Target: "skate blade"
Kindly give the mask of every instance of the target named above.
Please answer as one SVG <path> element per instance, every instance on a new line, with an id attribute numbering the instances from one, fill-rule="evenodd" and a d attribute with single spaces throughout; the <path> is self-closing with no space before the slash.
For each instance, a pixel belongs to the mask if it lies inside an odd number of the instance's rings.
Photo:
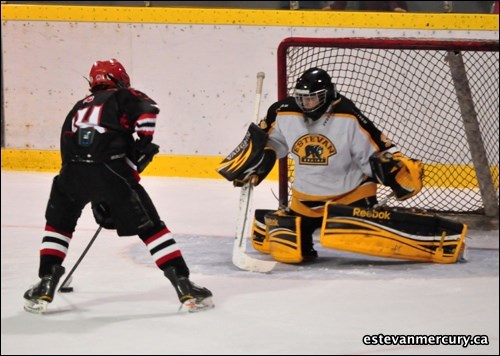
<path id="1" fill-rule="evenodd" d="M 29 312 L 31 313 L 38 314 L 42 314 L 46 312 L 49 303 L 48 302 L 43 300 L 33 301 L 29 300 L 25 300 L 25 302 L 24 309 Z"/>
<path id="2" fill-rule="evenodd" d="M 214 308 L 214 304 L 211 297 L 210 297 L 197 302 L 196 299 L 190 299 L 181 304 L 180 311 L 183 311 L 191 313 L 203 311 Z"/>

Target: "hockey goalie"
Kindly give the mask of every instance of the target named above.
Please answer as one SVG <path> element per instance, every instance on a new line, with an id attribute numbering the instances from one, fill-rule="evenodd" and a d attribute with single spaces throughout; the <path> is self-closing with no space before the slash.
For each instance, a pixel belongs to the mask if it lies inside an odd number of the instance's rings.
<path id="1" fill-rule="evenodd" d="M 271 105 L 259 126 L 252 124 L 239 148 L 221 163 L 217 171 L 236 186 L 251 182 L 257 186 L 272 169 L 276 159 L 291 156 L 294 162 L 294 175 L 289 206 L 278 210 L 256 209 L 251 236 L 253 248 L 271 256 L 276 261 L 295 264 L 315 260 L 318 255 L 313 245 L 313 233 L 320 229 L 320 244 L 324 247 L 376 256 L 437 263 L 455 263 L 465 251 L 466 225 L 435 216 L 403 212 L 377 206 L 377 185 L 381 184 L 390 187 L 396 200 L 410 199 L 421 191 L 423 184 L 423 164 L 418 160 L 406 157 L 349 99 L 338 92 L 329 74 L 320 68 L 311 68 L 303 73 L 296 82 L 294 95 Z"/>

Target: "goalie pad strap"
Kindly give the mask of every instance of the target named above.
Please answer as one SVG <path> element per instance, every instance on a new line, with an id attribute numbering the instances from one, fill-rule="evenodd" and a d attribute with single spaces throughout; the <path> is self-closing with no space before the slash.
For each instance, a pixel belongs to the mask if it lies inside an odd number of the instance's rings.
<path id="1" fill-rule="evenodd" d="M 321 231 L 320 242 L 322 246 L 330 248 L 376 256 L 437 263 L 453 263 L 457 261 L 465 246 L 464 242 L 467 226 L 444 218 L 429 215 L 415 214 L 384 209 L 367 209 L 329 204 L 327 205 Z"/>
<path id="2" fill-rule="evenodd" d="M 267 142 L 268 134 L 252 122 L 249 127 L 247 132 L 241 143 L 222 161 L 216 171 L 229 181 L 232 181 L 236 179 L 241 179 L 252 174 L 257 166 L 261 163 L 264 155 L 265 146 Z"/>

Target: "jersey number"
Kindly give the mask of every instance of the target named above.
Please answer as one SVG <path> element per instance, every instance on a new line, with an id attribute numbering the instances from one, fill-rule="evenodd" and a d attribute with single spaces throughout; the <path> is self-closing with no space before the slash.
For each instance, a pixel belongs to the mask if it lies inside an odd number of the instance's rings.
<path id="1" fill-rule="evenodd" d="M 92 105 L 81 109 L 77 112 L 73 119 L 72 131 L 75 132 L 80 128 L 94 128 L 97 132 L 102 133 L 106 132 L 107 129 L 99 125 L 100 120 L 102 112 L 103 105 L 95 106 Z"/>

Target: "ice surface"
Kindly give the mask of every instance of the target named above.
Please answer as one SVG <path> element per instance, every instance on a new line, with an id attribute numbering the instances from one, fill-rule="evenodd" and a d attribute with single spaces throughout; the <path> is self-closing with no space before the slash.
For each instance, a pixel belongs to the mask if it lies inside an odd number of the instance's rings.
<path id="1" fill-rule="evenodd" d="M 256 274 L 238 270 L 231 262 L 239 190 L 222 180 L 144 177 L 142 182 L 150 194 L 167 226 L 172 230 L 191 269 L 193 281 L 212 290 L 216 307 L 210 311 L 193 314 L 178 313 L 178 302 L 174 290 L 154 264 L 146 248 L 137 237 L 117 237 L 113 231 L 103 230 L 74 275 L 74 293 L 57 294 L 46 315 L 34 315 L 24 311 L 22 295 L 29 286 L 37 281 L 38 251 L 45 223 L 44 214 L 53 174 L 2 171 L 1 306 L 1 354 L 345 354 L 499 354 L 499 274 L 498 231 L 470 231 L 467 240 L 471 246 L 469 262 L 451 265 L 425 264 L 377 258 L 325 249 L 316 244 L 320 257 L 316 263 L 300 266 L 279 264 L 271 274 Z M 487 335 L 490 345 L 464 347 L 458 346 L 363 345 L 363 335 Z M 87 207 L 75 233 L 65 265 L 69 271 L 85 248 L 97 227 Z M 278 205 L 271 191 L 277 189 L 275 182 L 264 182 L 255 189 L 255 207 L 273 209 Z M 256 258 L 267 259 L 249 248 L 249 253 Z"/>

